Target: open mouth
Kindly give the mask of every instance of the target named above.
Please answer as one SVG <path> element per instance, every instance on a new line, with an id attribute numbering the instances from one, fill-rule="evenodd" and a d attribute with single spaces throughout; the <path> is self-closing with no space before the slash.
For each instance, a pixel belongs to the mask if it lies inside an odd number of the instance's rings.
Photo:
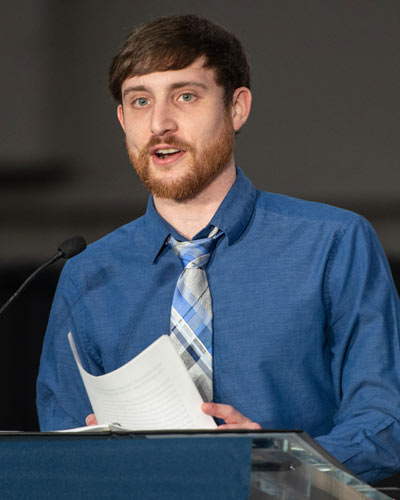
<path id="1" fill-rule="evenodd" d="M 181 150 L 174 148 L 166 148 L 164 149 L 157 149 L 154 154 L 159 158 L 162 159 L 168 158 L 181 152 Z"/>

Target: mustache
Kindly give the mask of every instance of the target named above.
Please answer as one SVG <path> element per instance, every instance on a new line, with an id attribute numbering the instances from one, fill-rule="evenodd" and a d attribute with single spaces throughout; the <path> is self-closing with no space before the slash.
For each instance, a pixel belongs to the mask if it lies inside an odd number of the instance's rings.
<path id="1" fill-rule="evenodd" d="M 189 143 L 178 138 L 172 134 L 159 137 L 161 136 L 153 136 L 148 142 L 146 146 L 142 149 L 142 154 L 149 155 L 150 149 L 157 145 L 162 144 L 168 145 L 174 148 L 187 151 L 194 151 L 194 147 Z"/>

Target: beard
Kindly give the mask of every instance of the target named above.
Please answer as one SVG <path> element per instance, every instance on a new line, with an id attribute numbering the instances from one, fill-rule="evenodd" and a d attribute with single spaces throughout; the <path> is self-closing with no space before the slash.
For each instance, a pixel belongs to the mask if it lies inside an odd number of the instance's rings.
<path id="1" fill-rule="evenodd" d="M 155 136 L 151 138 L 147 145 L 135 156 L 126 145 L 130 160 L 141 180 L 150 193 L 157 197 L 180 201 L 187 200 L 194 197 L 213 181 L 224 169 L 232 158 L 234 146 L 234 131 L 231 118 L 226 112 L 223 125 L 218 135 L 210 145 L 200 150 L 196 149 L 192 144 L 183 141 L 171 134 L 160 137 Z M 167 165 L 156 167 L 152 164 L 151 159 L 150 148 L 162 143 L 177 149 L 186 151 L 186 165 L 171 166 Z M 168 180 L 167 175 L 163 176 L 163 171 L 167 174 L 174 169 L 182 169 L 182 176 Z M 162 172 L 158 177 L 157 172 Z"/>

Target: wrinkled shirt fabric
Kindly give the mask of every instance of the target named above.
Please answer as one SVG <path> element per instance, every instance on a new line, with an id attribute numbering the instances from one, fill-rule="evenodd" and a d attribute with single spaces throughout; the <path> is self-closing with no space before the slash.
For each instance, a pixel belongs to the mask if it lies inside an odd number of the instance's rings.
<path id="1" fill-rule="evenodd" d="M 209 224 L 195 238 L 206 237 L 214 225 L 225 233 L 219 240 L 206 269 L 213 302 L 213 371 L 214 401 L 229 404 L 266 429 L 303 429 L 365 482 L 373 482 L 400 470 L 400 386 L 399 301 L 384 252 L 371 225 L 358 214 L 330 206 L 257 190 L 238 167 L 237 179 Z M 169 333 L 171 304 L 176 283 L 183 266 L 166 242 L 170 235 L 179 240 L 184 239 L 156 213 L 151 196 L 145 215 L 107 235 L 67 262 L 60 277 L 45 338 L 37 386 L 37 404 L 41 430 L 81 427 L 92 410 L 67 340 L 67 332 L 72 332 L 85 369 L 94 375 L 107 373 L 125 364 L 160 336 Z"/>

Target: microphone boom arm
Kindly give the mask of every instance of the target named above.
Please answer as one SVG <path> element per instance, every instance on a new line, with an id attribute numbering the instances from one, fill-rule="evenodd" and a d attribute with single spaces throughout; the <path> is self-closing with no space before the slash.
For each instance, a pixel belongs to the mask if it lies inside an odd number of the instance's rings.
<path id="1" fill-rule="evenodd" d="M 86 242 L 80 235 L 65 241 L 59 245 L 59 249 L 54 255 L 38 268 L 26 279 L 9 299 L 1 306 L 0 311 L 0 316 L 4 312 L 23 290 L 37 275 L 53 263 L 61 258 L 67 259 L 74 256 L 83 251 L 86 247 Z"/>

